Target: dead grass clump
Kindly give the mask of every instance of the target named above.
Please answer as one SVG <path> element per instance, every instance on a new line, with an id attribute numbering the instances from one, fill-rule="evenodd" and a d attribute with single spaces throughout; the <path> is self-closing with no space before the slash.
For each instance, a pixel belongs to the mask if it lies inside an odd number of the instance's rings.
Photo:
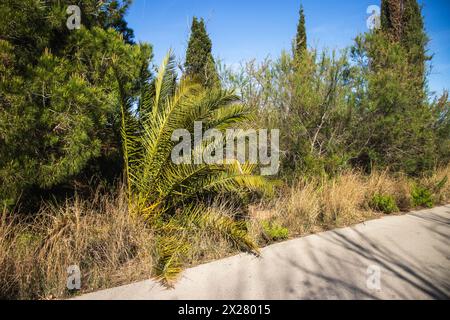
<path id="1" fill-rule="evenodd" d="M 366 187 L 362 175 L 354 172 L 349 172 L 339 177 L 327 180 L 318 178 L 314 179 L 304 179 L 300 180 L 291 187 L 287 187 L 283 189 L 280 196 L 275 200 L 260 206 L 252 210 L 252 228 L 253 232 L 257 237 L 261 229 L 260 224 L 266 221 L 274 221 L 287 228 L 292 236 L 302 235 L 327 229 L 336 226 L 341 226 L 346 225 L 364 220 L 371 213 L 364 209 Z M 269 212 L 272 214 L 261 214 L 261 212 L 265 213 Z M 267 216 L 271 218 L 260 218 Z"/>
<path id="2" fill-rule="evenodd" d="M 363 209 L 363 204 L 365 203 L 366 191 L 366 187 L 360 174 L 353 172 L 349 172 L 331 180 L 324 182 L 321 198 L 322 214 L 324 222 L 329 225 L 334 225 L 341 226 L 364 220 L 365 213 Z"/>
<path id="3" fill-rule="evenodd" d="M 369 204 L 374 195 L 392 196 L 394 198 L 399 209 L 403 211 L 408 211 L 411 207 L 411 183 L 405 175 L 401 174 L 392 175 L 387 171 L 376 171 L 367 177 L 366 188 L 366 208 L 369 209 Z"/>
<path id="4" fill-rule="evenodd" d="M 303 234 L 309 232 L 313 226 L 317 224 L 321 214 L 321 200 L 319 188 L 321 184 L 317 181 L 311 181 L 301 180 L 288 191 L 287 199 L 279 199 L 278 202 L 280 205 L 285 207 L 283 214 L 284 225 L 289 226 L 289 230 L 295 234 Z"/>
<path id="5" fill-rule="evenodd" d="M 434 200 L 435 204 L 446 204 L 450 202 L 450 165 L 444 167 L 438 168 L 431 176 L 425 177 L 421 179 L 421 184 L 434 193 Z"/>

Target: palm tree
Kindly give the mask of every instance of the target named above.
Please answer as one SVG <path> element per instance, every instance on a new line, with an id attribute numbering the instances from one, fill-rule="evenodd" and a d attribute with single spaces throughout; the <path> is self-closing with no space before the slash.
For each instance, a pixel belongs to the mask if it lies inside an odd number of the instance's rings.
<path id="1" fill-rule="evenodd" d="M 202 121 L 204 130 L 213 129 L 224 130 L 234 125 L 250 120 L 251 115 L 247 107 L 238 103 L 238 99 L 232 92 L 218 88 L 212 90 L 204 88 L 184 77 L 178 85 L 175 80 L 175 67 L 173 55 L 169 52 L 165 58 L 151 87 L 142 97 L 137 115 L 129 101 L 122 101 L 122 142 L 130 214 L 143 216 L 155 229 L 158 236 L 156 272 L 166 283 L 174 278 L 181 270 L 182 257 L 187 251 L 186 233 L 196 228 L 218 231 L 233 243 L 243 249 L 256 252 L 257 248 L 248 234 L 245 221 L 237 221 L 231 215 L 226 215 L 207 205 L 207 199 L 215 195 L 231 194 L 241 196 L 254 192 L 272 192 L 272 184 L 262 177 L 252 174 L 256 166 L 237 162 L 212 164 L 174 164 L 171 159 L 171 152 L 176 143 L 170 140 L 175 129 L 186 129 L 193 134 L 195 121 Z M 193 154 L 204 151 L 206 145 L 194 147 Z"/>

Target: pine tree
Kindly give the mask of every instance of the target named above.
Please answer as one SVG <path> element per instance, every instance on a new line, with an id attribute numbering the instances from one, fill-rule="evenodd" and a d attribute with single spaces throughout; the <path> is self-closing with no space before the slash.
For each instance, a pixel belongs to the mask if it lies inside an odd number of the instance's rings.
<path id="1" fill-rule="evenodd" d="M 363 139 L 373 162 L 382 166 L 388 166 L 396 170 L 402 170 L 411 174 L 416 174 L 430 169 L 435 164 L 436 148 L 434 134 L 431 129 L 433 121 L 433 114 L 426 100 L 425 81 L 425 70 L 426 62 L 425 49 L 427 40 L 420 8 L 416 0 L 383 0 L 381 16 L 382 27 L 380 31 L 367 34 L 362 42 L 367 54 L 368 67 L 366 76 L 367 90 L 367 103 L 365 107 L 359 109 L 367 118 L 367 138 Z"/>
<path id="2" fill-rule="evenodd" d="M 52 189 L 62 184 L 69 186 L 76 180 L 83 182 L 83 174 L 89 171 L 103 178 L 106 171 L 116 178 L 121 172 L 119 105 L 122 98 L 131 101 L 136 100 L 142 83 L 148 78 L 148 65 L 151 54 L 151 46 L 131 44 L 131 34 L 123 21 L 124 7 L 120 3 L 125 4 L 130 1 L 104 1 L 100 9 L 96 0 L 87 0 L 79 3 L 82 13 L 82 28 L 70 31 L 66 26 L 66 7 L 73 1 L 43 1 L 4 0 L 0 6 L 0 15 L 4 18 L 0 22 L 0 117 L 0 206 L 14 204 L 21 194 L 23 200 L 36 192 L 27 192 Z"/>
<path id="3" fill-rule="evenodd" d="M 402 171 L 411 175 L 416 175 L 431 169 L 436 162 L 436 147 L 434 133 L 432 129 L 433 115 L 430 108 L 423 97 L 424 90 L 417 85 L 417 74 L 408 61 L 408 53 L 400 42 L 394 42 L 382 32 L 368 33 L 361 44 L 365 47 L 361 52 L 365 50 L 365 58 L 358 57 L 357 61 L 369 61 L 368 66 L 364 68 L 365 85 L 360 105 L 357 110 L 361 125 L 354 136 L 359 138 L 361 145 L 355 150 L 363 150 L 369 157 L 370 162 L 376 167 L 389 168 L 395 171 Z"/>
<path id="4" fill-rule="evenodd" d="M 198 20 L 195 16 L 192 21 L 191 34 L 186 54 L 185 71 L 185 75 L 194 78 L 201 84 L 206 87 L 211 88 L 219 84 L 219 80 L 218 74 L 217 72 L 214 59 L 212 55 L 212 43 L 207 33 L 204 21 L 203 19 Z"/>
<path id="5" fill-rule="evenodd" d="M 301 6 L 299 14 L 300 14 L 299 22 L 297 28 L 297 33 L 295 42 L 294 55 L 297 58 L 301 57 L 306 50 L 307 50 L 307 37 L 305 23 L 305 18 L 303 6 Z"/>

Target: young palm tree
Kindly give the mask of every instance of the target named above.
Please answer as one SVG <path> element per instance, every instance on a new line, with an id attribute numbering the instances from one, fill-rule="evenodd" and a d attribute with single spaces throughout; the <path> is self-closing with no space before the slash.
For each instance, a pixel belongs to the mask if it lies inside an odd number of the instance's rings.
<path id="1" fill-rule="evenodd" d="M 245 222 L 238 222 L 232 217 L 221 213 L 207 205 L 205 199 L 214 195 L 230 193 L 235 196 L 257 191 L 272 192 L 272 186 L 264 177 L 253 175 L 254 165 L 234 163 L 202 164 L 174 164 L 171 159 L 172 150 L 175 145 L 171 138 L 175 129 L 186 129 L 193 134 L 195 121 L 202 121 L 204 131 L 213 128 L 223 131 L 234 125 L 251 119 L 251 114 L 246 107 L 238 103 L 238 99 L 232 92 L 220 89 L 207 90 L 187 79 L 183 79 L 178 85 L 175 80 L 174 58 L 169 52 L 159 69 L 157 77 L 142 98 L 138 110 L 138 115 L 133 115 L 131 104 L 125 100 L 122 104 L 122 138 L 126 180 L 130 212 L 135 215 L 141 215 L 155 228 L 158 235 L 158 255 L 156 271 L 164 280 L 169 281 L 180 272 L 182 257 L 188 249 L 185 235 L 191 230 L 198 228 L 219 231 L 235 244 L 243 249 L 254 252 L 258 249 L 247 233 Z M 193 154 L 205 151 L 205 145 L 194 147 Z"/>

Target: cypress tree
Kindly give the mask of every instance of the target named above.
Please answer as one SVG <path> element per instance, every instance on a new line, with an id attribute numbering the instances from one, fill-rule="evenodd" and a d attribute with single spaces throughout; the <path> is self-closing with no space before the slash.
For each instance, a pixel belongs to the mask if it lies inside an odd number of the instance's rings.
<path id="1" fill-rule="evenodd" d="M 396 41 L 400 41 L 402 36 L 403 22 L 402 23 L 403 17 L 402 19 L 403 12 L 404 0 L 382 0 L 381 11 L 381 26 L 383 31 L 389 36 L 391 40 Z"/>
<path id="2" fill-rule="evenodd" d="M 297 33 L 295 42 L 294 55 L 297 58 L 302 56 L 303 54 L 307 49 L 307 39 L 305 23 L 305 18 L 303 6 L 301 6 L 299 14 L 300 15 L 299 20 L 299 22 L 297 28 Z"/>
<path id="3" fill-rule="evenodd" d="M 408 53 L 410 63 L 415 69 L 415 73 L 419 82 L 419 85 L 423 87 L 425 79 L 426 62 L 430 59 L 426 54 L 426 47 L 428 43 L 428 38 L 424 29 L 424 23 L 420 7 L 417 0 L 404 0 L 403 25 L 403 33 L 401 43 Z"/>
<path id="4" fill-rule="evenodd" d="M 219 81 L 218 73 L 217 72 L 214 59 L 212 55 L 212 43 L 206 30 L 205 24 L 203 19 L 198 20 L 195 16 L 192 21 L 191 34 L 186 54 L 185 71 L 185 75 L 193 78 L 204 86 L 210 88 L 216 86 Z"/>
<path id="5" fill-rule="evenodd" d="M 425 63 L 429 59 L 426 55 L 426 46 L 428 42 L 428 38 L 424 29 L 424 24 L 420 6 L 416 0 L 382 0 L 381 17 L 382 30 L 387 34 L 390 39 L 401 44 L 408 54 L 408 60 L 413 68 L 415 69 L 415 73 L 419 82 L 419 85 L 423 86 L 425 78 Z"/>

